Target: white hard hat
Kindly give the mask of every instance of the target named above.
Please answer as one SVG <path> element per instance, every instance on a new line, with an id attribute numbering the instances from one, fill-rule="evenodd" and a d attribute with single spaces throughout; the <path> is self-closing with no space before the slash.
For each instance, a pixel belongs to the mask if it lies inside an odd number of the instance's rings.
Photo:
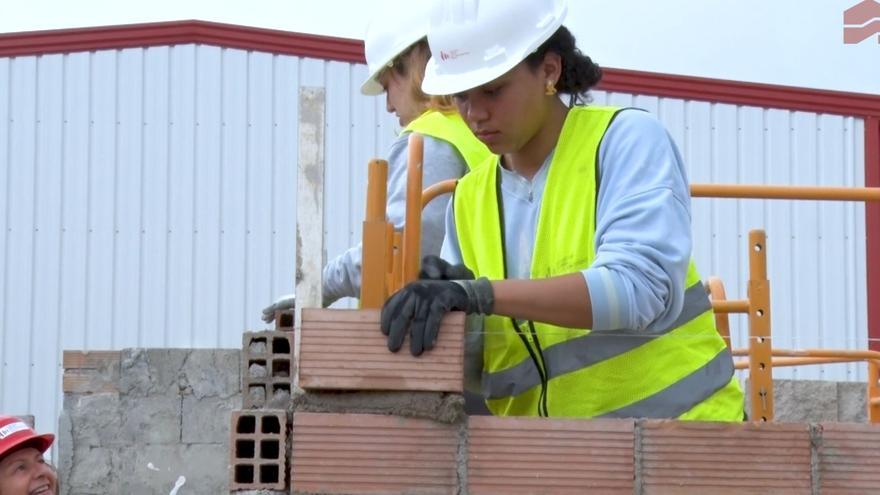
<path id="1" fill-rule="evenodd" d="M 384 89 L 377 79 L 382 70 L 389 67 L 395 58 L 412 45 L 427 35 L 429 24 L 429 8 L 419 2 L 409 2 L 405 3 L 396 1 L 381 13 L 382 15 L 376 18 L 369 23 L 365 37 L 365 55 L 370 76 L 361 85 L 361 93 L 365 95 L 377 95 L 383 93 Z"/>
<path id="2" fill-rule="evenodd" d="M 452 95 L 487 83 L 501 76 L 522 61 L 555 33 L 562 24 L 567 12 L 567 6 L 564 0 L 446 0 L 435 9 L 428 38 L 432 56 L 427 65 L 422 89 L 426 94 L 441 95 Z"/>

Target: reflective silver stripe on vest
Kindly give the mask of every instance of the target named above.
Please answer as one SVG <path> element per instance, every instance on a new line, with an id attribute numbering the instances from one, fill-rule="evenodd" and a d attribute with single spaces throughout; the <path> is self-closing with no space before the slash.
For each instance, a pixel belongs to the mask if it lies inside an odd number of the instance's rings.
<path id="1" fill-rule="evenodd" d="M 543 349 L 544 360 L 548 371 L 548 379 L 587 367 L 630 351 L 672 331 L 711 309 L 711 303 L 702 282 L 698 282 L 685 291 L 682 311 L 672 325 L 663 330 L 651 332 L 642 332 L 629 330 L 597 331 Z M 531 358 L 527 358 L 511 368 L 492 373 L 484 372 L 482 376 L 482 391 L 485 398 L 496 399 L 519 395 L 533 387 L 541 384 L 541 378 Z"/>
<path id="2" fill-rule="evenodd" d="M 726 346 L 711 361 L 691 374 L 649 397 L 597 417 L 618 418 L 677 418 L 708 398 L 729 383 L 734 373 L 734 364 L 729 350 Z"/>

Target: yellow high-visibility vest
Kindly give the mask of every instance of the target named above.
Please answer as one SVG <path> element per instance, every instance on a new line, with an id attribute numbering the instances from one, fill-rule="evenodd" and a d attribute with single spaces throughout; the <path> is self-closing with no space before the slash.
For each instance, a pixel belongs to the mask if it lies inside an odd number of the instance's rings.
<path id="1" fill-rule="evenodd" d="M 484 319 L 482 387 L 487 406 L 495 415 L 587 417 L 647 417 L 734 421 L 743 419 L 743 395 L 735 376 L 731 354 L 716 329 L 711 304 L 692 260 L 686 276 L 685 304 L 676 322 L 666 329 L 648 332 L 626 331 L 594 331 L 561 327 L 537 322 L 519 322 L 507 317 L 491 315 Z M 592 264 L 594 256 L 597 154 L 602 138 L 618 109 L 603 107 L 575 107 L 568 112 L 549 170 L 538 221 L 530 277 L 536 279 L 579 272 Z M 454 198 L 454 217 L 464 263 L 478 276 L 496 280 L 506 278 L 503 224 L 497 162 L 494 158 L 460 179 Z"/>
<path id="2" fill-rule="evenodd" d="M 490 150 L 478 139 L 472 133 L 460 115 L 456 112 L 442 112 L 435 110 L 428 110 L 412 121 L 403 129 L 402 133 L 415 132 L 443 140 L 452 144 L 465 160 L 469 170 L 473 169 L 491 156 Z"/>

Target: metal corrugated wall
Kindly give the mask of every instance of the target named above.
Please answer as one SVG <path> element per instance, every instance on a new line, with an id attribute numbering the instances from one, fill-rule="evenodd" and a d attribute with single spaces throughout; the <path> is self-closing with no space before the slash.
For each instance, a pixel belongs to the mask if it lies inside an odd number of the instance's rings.
<path id="1" fill-rule="evenodd" d="M 365 66 L 197 45 L 174 46 L 0 59 L 0 334 L 0 411 L 36 413 L 41 429 L 52 430 L 60 407 L 60 355 L 62 349 L 115 349 L 129 347 L 239 347 L 241 331 L 263 327 L 258 311 L 271 299 L 293 289 L 298 87 L 326 87 L 326 246 L 329 259 L 359 240 L 365 193 L 366 160 L 384 154 L 398 127 L 385 112 L 382 98 L 364 98 L 357 90 L 366 73 Z M 767 228 L 776 347 L 866 347 L 866 314 L 864 209 L 861 204 L 694 200 L 695 257 L 704 276 L 721 275 L 732 298 L 745 296 L 747 230 Z M 660 116 L 680 146 L 693 182 L 721 182 L 862 185 L 864 174 L 862 123 L 859 119 L 598 92 L 596 102 L 645 108 Z M 776 377 L 865 378 L 859 364 L 776 371 Z M 741 321 L 734 341 L 744 346 L 745 322 Z"/>
<path id="2" fill-rule="evenodd" d="M 239 347 L 243 330 L 263 328 L 259 310 L 278 295 L 293 291 L 298 100 L 300 86 L 326 86 L 327 129 L 326 134 L 328 257 L 341 252 L 360 237 L 366 160 L 383 154 L 395 135 L 395 123 L 384 111 L 384 99 L 363 97 L 357 91 L 367 69 L 361 65 L 194 45 L 174 46 L 0 59 L 0 392 L 0 411 L 36 414 L 42 430 L 52 430 L 60 407 L 60 358 L 62 349 L 116 349 L 128 347 Z"/>

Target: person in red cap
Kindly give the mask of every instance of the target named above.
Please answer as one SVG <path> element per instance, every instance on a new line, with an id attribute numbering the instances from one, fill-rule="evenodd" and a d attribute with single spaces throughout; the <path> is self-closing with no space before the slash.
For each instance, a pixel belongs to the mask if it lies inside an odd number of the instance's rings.
<path id="1" fill-rule="evenodd" d="M 53 468 L 43 459 L 43 454 L 52 444 L 55 436 L 51 434 L 38 434 L 26 424 L 17 417 L 0 415 L 0 495 L 57 495 L 57 477 Z"/>

